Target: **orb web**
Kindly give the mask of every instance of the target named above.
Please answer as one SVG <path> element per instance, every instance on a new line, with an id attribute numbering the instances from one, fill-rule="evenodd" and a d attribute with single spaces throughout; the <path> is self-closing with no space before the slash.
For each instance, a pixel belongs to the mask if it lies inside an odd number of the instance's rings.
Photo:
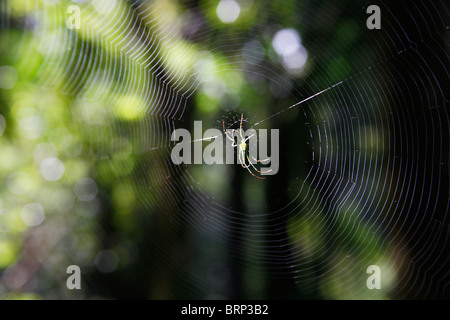
<path id="1" fill-rule="evenodd" d="M 442 11 L 443 4 L 418 1 L 395 5 L 380 2 L 383 24 L 380 30 L 367 30 L 366 3 L 353 1 L 345 6 L 332 4 L 321 6 L 299 1 L 290 6 L 257 7 L 257 15 L 266 17 L 267 23 L 251 23 L 251 4 L 239 1 L 206 2 L 198 7 L 188 2 L 162 1 L 81 1 L 81 28 L 72 30 L 65 26 L 66 9 L 70 2 L 26 1 L 23 15 L 7 0 L 1 4 L 2 30 L 15 30 L 10 21 L 23 17 L 23 42 L 15 50 L 22 56 L 40 53 L 35 79 L 42 88 L 51 88 L 71 101 L 69 112 L 96 162 L 97 177 L 108 176 L 110 183 L 124 185 L 119 191 L 125 199 L 133 198 L 132 209 L 137 231 L 145 246 L 138 246 L 145 267 L 136 275 L 150 282 L 161 276 L 175 287 L 171 273 L 183 278 L 176 287 L 178 297 L 211 298 L 272 298 L 284 291 L 291 297 L 338 298 L 379 297 L 443 297 L 448 294 L 448 87 L 447 52 L 441 37 L 448 32 L 448 19 Z M 259 182 L 238 166 L 176 165 L 171 161 L 172 133 L 178 128 L 191 128 L 195 120 L 220 130 L 224 118 L 228 126 L 235 124 L 241 113 L 245 115 L 245 126 L 250 128 L 280 129 L 280 172 Z M 366 282 L 368 265 L 379 265 L 383 271 L 384 292 L 367 291 Z M 138 241 L 126 232 L 118 242 Z M 80 241 L 88 242 L 99 236 L 94 232 Z M 70 238 L 76 231 L 68 230 L 65 236 Z"/>

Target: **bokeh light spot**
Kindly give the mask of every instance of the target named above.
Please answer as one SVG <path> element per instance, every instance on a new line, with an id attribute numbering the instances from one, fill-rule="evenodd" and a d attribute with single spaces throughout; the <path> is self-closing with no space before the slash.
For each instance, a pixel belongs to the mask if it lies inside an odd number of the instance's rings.
<path id="1" fill-rule="evenodd" d="M 49 181 L 56 181 L 60 179 L 63 175 L 65 170 L 64 164 L 57 158 L 51 157 L 53 158 L 48 158 L 43 161 L 42 162 L 39 170 L 43 178 Z"/>
<path id="2" fill-rule="evenodd" d="M 41 224 L 44 220 L 45 218 L 45 213 L 43 208 L 41 204 L 39 203 L 31 203 L 26 205 L 25 205 L 23 209 L 20 214 L 20 216 L 23 222 L 28 226 L 37 226 Z"/>
<path id="3" fill-rule="evenodd" d="M 222 22 L 227 24 L 232 23 L 236 21 L 240 14 L 240 7 L 238 3 L 234 0 L 221 0 L 218 5 L 216 11 L 218 17 Z"/>
<path id="4" fill-rule="evenodd" d="M 89 178 L 82 178 L 77 181 L 74 187 L 74 190 L 75 194 L 80 201 L 89 201 L 93 200 L 96 196 L 98 192 L 98 188 L 96 183 L 93 179 Z"/>
<path id="5" fill-rule="evenodd" d="M 98 270 L 103 273 L 110 273 L 114 271 L 117 267 L 119 262 L 119 259 L 116 253 L 112 250 L 101 250 L 97 255 L 95 259 L 95 266 L 96 264 Z"/>

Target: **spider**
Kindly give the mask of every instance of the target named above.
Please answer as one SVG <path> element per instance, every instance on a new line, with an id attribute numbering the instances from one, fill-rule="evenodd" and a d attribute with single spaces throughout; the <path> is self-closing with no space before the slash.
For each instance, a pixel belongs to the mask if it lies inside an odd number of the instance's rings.
<path id="1" fill-rule="evenodd" d="M 226 132 L 224 121 L 223 122 L 223 130 L 227 138 L 232 141 L 232 147 L 238 147 L 238 157 L 242 167 L 243 168 L 247 169 L 250 174 L 259 179 L 266 179 L 263 177 L 257 176 L 251 171 L 250 167 L 252 167 L 256 172 L 261 173 L 253 164 L 250 160 L 248 154 L 246 153 L 247 149 L 247 141 L 255 135 L 253 134 L 244 139 L 242 132 L 243 114 L 241 114 L 239 133 L 240 137 L 240 143 L 236 144 L 234 137 L 234 133 L 237 129 L 232 129 L 232 133 L 231 137 L 227 131 Z M 255 162 L 264 162 L 270 159 L 261 160 L 257 160 L 252 157 Z M 248 164 L 245 163 L 247 158 Z"/>

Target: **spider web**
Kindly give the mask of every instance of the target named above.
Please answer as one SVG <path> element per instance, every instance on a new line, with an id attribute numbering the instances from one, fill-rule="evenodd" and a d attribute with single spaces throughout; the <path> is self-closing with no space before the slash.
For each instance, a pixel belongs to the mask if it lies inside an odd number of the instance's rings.
<path id="1" fill-rule="evenodd" d="M 367 30 L 366 2 L 350 1 L 345 5 L 299 2 L 291 6 L 259 6 L 256 14 L 267 17 L 265 23 L 246 28 L 245 23 L 225 25 L 216 18 L 217 2 L 204 2 L 198 7 L 188 2 L 154 1 L 116 1 L 80 2 L 82 22 L 81 30 L 68 30 L 61 21 L 68 3 L 26 1 L 27 11 L 25 26 L 33 34 L 34 44 L 43 55 L 36 77 L 43 88 L 53 88 L 73 101 L 72 116 L 98 165 L 110 174 L 114 184 L 133 176 L 132 190 L 137 199 L 133 205 L 134 218 L 140 225 L 144 246 L 137 245 L 144 267 L 134 277 L 153 285 L 160 279 L 175 292 L 164 297 L 213 298 L 325 298 L 448 297 L 448 123 L 448 54 L 441 39 L 448 36 L 448 17 L 443 3 L 423 1 L 407 2 L 393 7 L 381 1 L 382 30 Z M 178 128 L 191 128 L 194 120 L 203 120 L 204 130 L 211 127 L 221 129 L 222 121 L 229 127 L 237 125 L 242 112 L 246 128 L 280 129 L 280 172 L 259 182 L 239 166 L 174 165 L 171 160 L 171 133 Z M 306 65 L 297 74 L 282 64 L 271 42 L 277 31 L 289 28 L 297 30 L 307 51 Z M 382 272 L 382 291 L 367 290 L 368 265 L 380 265 Z M 2 29 L 10 28 L 11 3 L 6 1 L 2 3 Z M 198 111 L 201 97 L 219 101 L 206 112 Z M 354 31 L 364 40 L 345 43 Z M 242 95 L 244 88 L 252 88 L 255 93 L 249 98 Z M 127 235 L 116 241 L 138 242 L 133 236 Z M 243 15 L 248 10 L 249 2 L 240 2 Z M 80 263 L 72 257 L 73 264 L 93 265 L 93 261 Z M 134 161 L 116 161 L 122 154 Z M 233 88 L 233 82 L 244 82 L 239 89 Z M 353 46 L 354 53 L 343 52 L 346 47 Z M 269 97 L 271 101 L 261 101 L 257 96 Z M 96 288 L 95 276 L 88 287 Z M 110 295 L 121 296 L 111 288 Z M 34 50 L 23 46 L 21 52 Z"/>

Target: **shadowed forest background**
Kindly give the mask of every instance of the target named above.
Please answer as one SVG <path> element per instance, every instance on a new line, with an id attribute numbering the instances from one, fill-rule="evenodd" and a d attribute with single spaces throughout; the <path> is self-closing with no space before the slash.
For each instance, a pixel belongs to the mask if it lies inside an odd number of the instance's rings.
<path id="1" fill-rule="evenodd" d="M 167 0 L 145 1 L 101 0 L 86 1 L 0 1 L 0 297 L 4 299 L 420 299 L 449 299 L 449 221 L 448 8 L 442 1 L 343 1 Z M 192 131 L 194 121 L 202 121 L 203 128 L 237 128 L 242 114 L 244 129 L 280 129 L 280 170 L 260 181 L 239 165 L 176 165 L 171 162 L 172 132 L 179 127 Z M 72 264 L 81 267 L 82 290 L 68 290 L 66 268 Z M 381 8 L 381 29 L 368 30 L 366 7 L 375 4 Z M 366 284 L 370 264 L 381 268 L 381 290 L 369 290 Z M 79 28 L 67 27 L 75 11 L 66 10 L 72 5 L 79 7 Z"/>

